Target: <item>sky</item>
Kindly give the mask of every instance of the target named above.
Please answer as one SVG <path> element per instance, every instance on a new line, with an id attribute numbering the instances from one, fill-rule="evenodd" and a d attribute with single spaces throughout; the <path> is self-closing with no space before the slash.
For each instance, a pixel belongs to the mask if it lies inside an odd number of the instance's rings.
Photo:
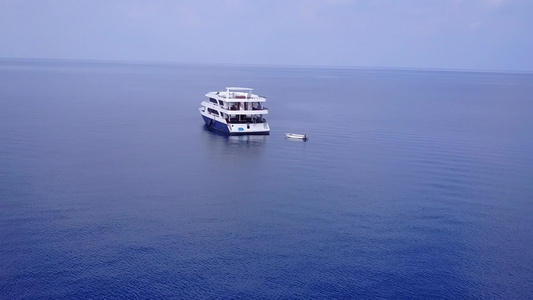
<path id="1" fill-rule="evenodd" d="M 533 72 L 533 0 L 181 0 L 0 0 L 0 58 L 28 58 L 155 62 L 236 64 L 241 65 L 280 65 L 348 67 L 495 70 Z"/>

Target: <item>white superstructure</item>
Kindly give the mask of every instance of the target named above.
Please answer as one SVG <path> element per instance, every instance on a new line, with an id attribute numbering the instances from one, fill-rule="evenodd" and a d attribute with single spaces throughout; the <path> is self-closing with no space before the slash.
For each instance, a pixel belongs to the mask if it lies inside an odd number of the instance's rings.
<path id="1" fill-rule="evenodd" d="M 202 116 L 207 127 L 214 130 L 232 135 L 265 134 L 270 134 L 270 127 L 263 115 L 268 114 L 268 109 L 263 105 L 267 98 L 252 93 L 253 89 L 241 87 L 227 87 L 224 91 L 210 92 L 205 95 L 208 98 L 202 102 L 199 109 Z"/>

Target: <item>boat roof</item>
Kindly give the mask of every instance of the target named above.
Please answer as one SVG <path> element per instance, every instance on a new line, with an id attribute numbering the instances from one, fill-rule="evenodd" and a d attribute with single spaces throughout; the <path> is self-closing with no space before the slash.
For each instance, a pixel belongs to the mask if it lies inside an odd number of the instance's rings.
<path id="1" fill-rule="evenodd" d="M 219 94 L 216 94 L 216 92 L 210 92 L 205 95 L 205 96 L 226 102 L 230 103 L 235 102 L 266 102 L 266 98 L 261 96 L 255 95 L 253 96 L 255 97 L 245 98 L 226 98 L 226 97 Z"/>
<path id="2" fill-rule="evenodd" d="M 252 88 L 240 87 L 226 87 L 226 90 L 239 90 L 246 91 L 250 91 L 254 90 Z"/>
<path id="3" fill-rule="evenodd" d="M 210 92 L 205 95 L 208 97 L 213 98 L 227 102 L 264 102 L 266 101 L 265 97 L 258 95 L 252 94 L 253 88 L 237 87 L 226 87 L 226 90 L 217 92 Z"/>

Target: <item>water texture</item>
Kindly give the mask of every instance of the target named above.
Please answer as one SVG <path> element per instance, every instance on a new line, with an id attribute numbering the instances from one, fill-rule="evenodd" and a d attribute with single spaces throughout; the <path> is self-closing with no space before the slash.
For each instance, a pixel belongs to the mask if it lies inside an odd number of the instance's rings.
<path id="1" fill-rule="evenodd" d="M 160 65 L 2 60 L 0 64 L 0 299 L 219 299 L 480 298 L 525 299 L 533 295 L 533 118 L 533 74 L 440 71 L 217 66 L 213 65 Z M 246 86 L 267 97 L 268 119 L 272 129 L 270 136 L 227 137 L 205 130 L 198 108 L 206 93 L 228 86 Z M 308 142 L 284 139 L 284 132 L 308 133 Z"/>

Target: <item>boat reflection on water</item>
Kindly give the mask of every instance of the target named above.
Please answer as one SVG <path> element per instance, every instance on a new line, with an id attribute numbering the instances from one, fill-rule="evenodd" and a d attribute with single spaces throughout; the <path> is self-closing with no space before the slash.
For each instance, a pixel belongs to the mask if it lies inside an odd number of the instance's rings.
<path id="1" fill-rule="evenodd" d="M 268 136 L 264 135 L 244 135 L 240 136 L 226 136 L 226 141 L 229 143 L 241 144 L 244 143 L 250 143 L 261 144 L 265 142 L 268 138 Z"/>
<path id="2" fill-rule="evenodd" d="M 229 135 L 210 130 L 204 126 L 203 129 L 202 139 L 205 145 L 204 147 L 211 150 L 210 152 L 212 156 L 222 156 L 226 158 L 235 156 L 241 159 L 248 157 L 256 157 L 261 155 L 266 145 L 270 135 Z"/>

